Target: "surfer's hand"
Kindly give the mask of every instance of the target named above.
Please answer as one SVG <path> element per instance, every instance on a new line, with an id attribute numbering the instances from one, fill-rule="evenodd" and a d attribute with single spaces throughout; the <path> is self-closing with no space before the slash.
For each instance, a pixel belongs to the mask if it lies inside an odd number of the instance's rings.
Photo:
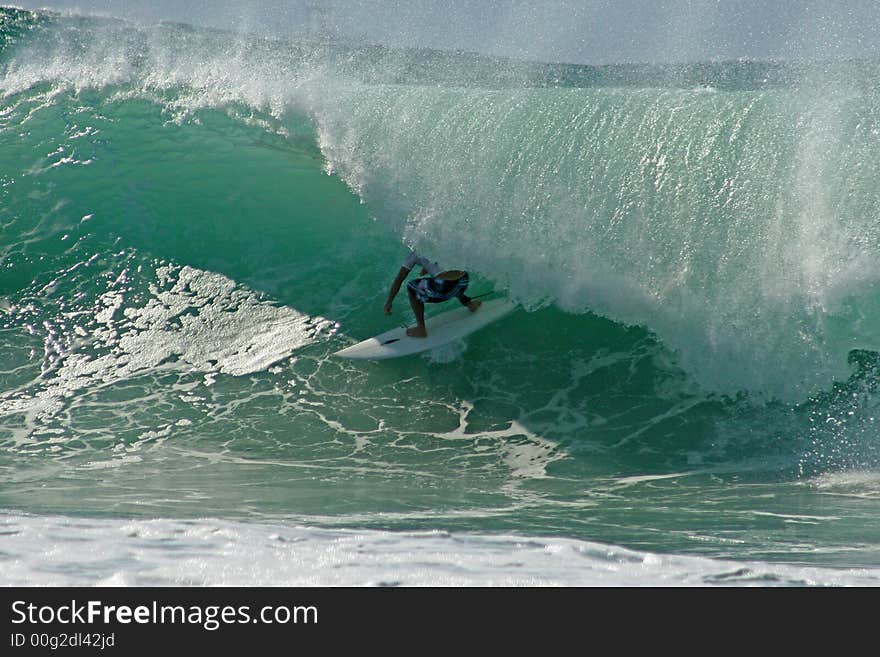
<path id="1" fill-rule="evenodd" d="M 384 307 L 384 311 L 386 315 L 391 315 L 392 311 L 392 306 L 391 302 L 387 302 Z"/>

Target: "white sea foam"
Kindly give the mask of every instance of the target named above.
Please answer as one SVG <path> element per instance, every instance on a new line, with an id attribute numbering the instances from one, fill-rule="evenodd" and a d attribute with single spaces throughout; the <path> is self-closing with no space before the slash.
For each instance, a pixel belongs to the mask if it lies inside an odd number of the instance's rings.
<path id="1" fill-rule="evenodd" d="M 135 305 L 127 296 L 127 278 L 124 271 L 109 289 L 98 297 L 86 323 L 65 332 L 49 329 L 44 340 L 44 360 L 40 379 L 0 394 L 0 415 L 27 414 L 33 420 L 50 416 L 63 407 L 63 400 L 79 390 L 92 390 L 122 381 L 141 373 L 169 370 L 206 373 L 206 378 L 216 374 L 243 375 L 264 370 L 322 336 L 331 336 L 336 330 L 334 322 L 321 317 L 313 317 L 263 298 L 225 276 L 187 266 L 165 265 L 157 267 L 145 302 Z M 61 322 L 80 323 L 85 312 L 77 310 L 61 314 Z"/>
<path id="2" fill-rule="evenodd" d="M 701 557 L 652 553 L 575 539 L 426 531 L 400 532 L 323 528 L 282 521 L 252 523 L 228 520 L 114 519 L 24 515 L 8 512 L 0 514 L 0 526 L 4 535 L 1 585 L 22 586 L 491 586 L 871 586 L 880 585 L 880 569 L 831 569 L 768 562 L 715 560 Z"/>

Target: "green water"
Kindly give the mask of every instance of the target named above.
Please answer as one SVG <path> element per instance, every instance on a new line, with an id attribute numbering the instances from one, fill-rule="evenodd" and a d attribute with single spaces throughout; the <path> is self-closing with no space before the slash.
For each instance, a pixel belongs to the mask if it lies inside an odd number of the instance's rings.
<path id="1" fill-rule="evenodd" d="M 487 80 L 491 60 L 478 59 L 471 78 L 425 84 L 438 54 L 361 53 L 361 59 L 265 42 L 249 50 L 219 34 L 168 26 L 145 28 L 90 19 L 34 18 L 5 11 L 0 63 L 0 507 L 18 513 L 161 518 L 291 519 L 309 526 L 497 532 L 575 538 L 653 551 L 840 566 L 876 566 L 879 540 L 875 369 L 878 128 L 875 91 L 864 77 L 828 90 L 799 69 L 765 83 L 768 65 L 707 65 L 696 88 L 681 70 L 620 69 L 613 75 L 572 67 L 559 85 L 547 87 L 547 69 Z M 381 306 L 409 243 L 471 273 L 472 291 L 507 294 L 524 306 L 466 341 L 424 356 L 374 363 L 334 360 L 333 351 L 410 319 L 404 298 L 389 321 Z M 391 56 L 413 66 L 379 75 Z"/>

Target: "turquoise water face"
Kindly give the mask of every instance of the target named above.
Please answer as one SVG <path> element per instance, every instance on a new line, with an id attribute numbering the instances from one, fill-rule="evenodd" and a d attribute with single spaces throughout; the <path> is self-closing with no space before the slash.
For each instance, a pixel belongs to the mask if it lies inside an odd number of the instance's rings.
<path id="1" fill-rule="evenodd" d="M 139 70 L 88 63 L 64 77 L 57 68 L 28 85 L 26 50 L 5 50 L 0 118 L 0 273 L 0 507 L 29 513 L 124 517 L 290 519 L 321 526 L 508 532 L 576 538 L 651 550 L 844 566 L 876 564 L 879 540 L 875 368 L 870 351 L 845 357 L 873 327 L 872 269 L 855 276 L 851 267 L 874 242 L 870 94 L 844 102 L 841 124 L 793 108 L 800 96 L 790 89 L 706 90 L 441 88 L 334 79 L 272 95 L 250 77 L 212 78 L 193 56 L 178 66 L 157 64 L 172 35 L 135 33 L 155 45 Z M 381 305 L 405 251 L 404 240 L 432 247 L 447 264 L 469 268 L 475 293 L 497 289 L 525 302 L 525 308 L 443 352 L 385 363 L 355 363 L 331 359 L 332 351 L 389 327 Z M 848 154 L 855 172 L 813 207 L 828 210 L 813 223 L 779 208 L 778 172 L 797 172 L 815 126 L 859 124 L 857 131 L 815 143 L 840 147 L 818 170 L 831 171 Z M 715 193 L 743 186 L 745 202 L 740 212 L 719 198 L 715 214 L 698 216 L 687 207 L 711 210 Z M 796 392 L 819 384 L 819 392 L 781 401 L 772 396 L 780 379 Z M 847 347 L 832 371 L 803 369 L 836 355 L 835 340 Z M 721 331 L 711 310 L 742 316 L 742 324 Z M 850 259 L 823 271 L 828 255 L 848 244 Z M 796 299 L 837 300 L 791 315 Z M 209 56 L 216 43 L 199 34 L 197 53 Z M 404 302 L 398 299 L 393 322 L 410 321 Z M 777 269 L 761 269 L 773 253 L 787 254 Z M 76 23 L 65 28 L 88 37 L 96 27 Z M 617 192 L 632 211 L 615 215 Z M 757 220 L 773 214 L 786 220 L 774 225 Z M 744 152 L 742 144 L 778 140 Z"/>

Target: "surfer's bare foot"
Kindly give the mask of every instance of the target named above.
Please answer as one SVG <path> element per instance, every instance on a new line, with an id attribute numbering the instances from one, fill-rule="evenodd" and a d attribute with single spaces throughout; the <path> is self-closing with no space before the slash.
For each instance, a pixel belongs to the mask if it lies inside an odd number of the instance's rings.
<path id="1" fill-rule="evenodd" d="M 423 338 L 427 337 L 427 332 L 425 327 L 416 326 L 416 327 L 406 329 L 406 334 L 410 337 Z"/>
<path id="2" fill-rule="evenodd" d="M 478 300 L 471 300 L 467 305 L 467 306 L 471 312 L 475 312 L 482 305 L 482 301 Z"/>

